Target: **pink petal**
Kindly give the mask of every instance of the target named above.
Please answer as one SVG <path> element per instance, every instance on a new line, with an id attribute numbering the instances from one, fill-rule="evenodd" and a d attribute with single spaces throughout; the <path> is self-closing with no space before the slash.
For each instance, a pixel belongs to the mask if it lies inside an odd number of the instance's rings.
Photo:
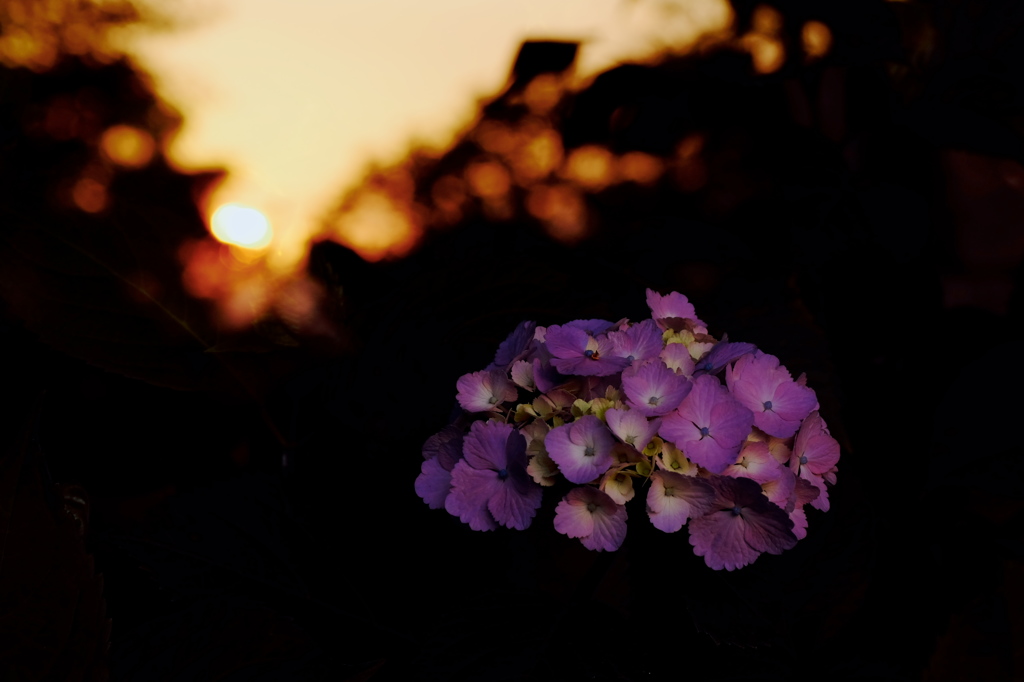
<path id="1" fill-rule="evenodd" d="M 647 499 L 647 511 L 653 525 L 664 532 L 677 532 L 691 518 L 702 515 L 708 511 L 715 499 L 715 492 L 707 483 L 700 479 L 665 471 L 655 471 L 651 477 L 651 484 Z"/>
<path id="2" fill-rule="evenodd" d="M 594 532 L 594 518 L 586 503 L 578 500 L 571 500 L 569 495 L 557 504 L 554 525 L 556 531 L 572 538 L 579 538 L 589 536 Z"/>
<path id="3" fill-rule="evenodd" d="M 667 318 L 686 318 L 698 321 L 693 305 L 688 301 L 687 297 L 677 292 L 672 292 L 667 295 L 663 296 L 648 288 L 646 294 L 647 303 L 652 312 L 652 317 L 656 320 Z"/>
<path id="4" fill-rule="evenodd" d="M 483 370 L 460 377 L 457 382 L 457 400 L 462 408 L 468 412 L 478 412 L 497 411 L 503 402 L 515 400 L 518 394 L 514 386 L 503 372 L 498 370 Z"/>
<path id="5" fill-rule="evenodd" d="M 548 433 L 544 444 L 550 457 L 558 466 L 565 478 L 574 483 L 586 483 L 602 475 L 613 464 L 612 449 L 615 442 L 613 436 L 596 416 L 587 415 L 574 422 L 554 428 Z"/>

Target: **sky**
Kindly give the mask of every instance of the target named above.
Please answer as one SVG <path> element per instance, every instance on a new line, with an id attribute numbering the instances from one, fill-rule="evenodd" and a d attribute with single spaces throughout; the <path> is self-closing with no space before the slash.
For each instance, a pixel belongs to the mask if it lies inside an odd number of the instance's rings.
<path id="1" fill-rule="evenodd" d="M 396 162 L 414 141 L 443 146 L 472 119 L 478 100 L 498 93 L 504 86 L 519 44 L 527 38 L 583 40 L 576 74 L 582 80 L 623 59 L 640 58 L 664 42 L 685 43 L 705 28 L 729 23 L 725 0 L 180 0 L 166 7 L 180 25 L 169 32 L 134 30 L 125 34 L 126 48 L 151 75 L 159 93 L 184 115 L 184 124 L 169 150 L 172 160 L 185 169 L 225 167 L 230 174 L 211 199 L 209 211 L 231 201 L 251 206 L 266 214 L 277 235 L 310 235 L 346 187 L 354 185 L 370 162 Z M 670 15 L 658 10 L 668 2 L 680 10 Z"/>

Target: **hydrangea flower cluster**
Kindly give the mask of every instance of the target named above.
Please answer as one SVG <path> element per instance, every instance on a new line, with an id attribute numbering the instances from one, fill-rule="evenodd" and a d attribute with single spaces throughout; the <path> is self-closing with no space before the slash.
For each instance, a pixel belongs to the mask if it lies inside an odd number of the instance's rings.
<path id="1" fill-rule="evenodd" d="M 713 339 L 686 297 L 676 292 L 664 296 L 647 289 L 651 318 L 639 322 L 582 320 L 544 327 L 525 321 L 499 346 L 494 362 L 484 369 L 459 378 L 457 398 L 469 428 L 450 425 L 427 440 L 416 492 L 432 508 L 443 508 L 475 530 L 527 529 L 541 504 L 543 489 L 563 480 L 575 485 L 556 506 L 554 529 L 597 551 L 616 551 L 626 538 L 627 503 L 639 494 L 646 496 L 646 514 L 657 529 L 671 534 L 687 527 L 692 548 L 711 568 L 733 570 L 752 563 L 762 552 L 779 554 L 807 535 L 806 505 L 828 511 L 828 484 L 835 484 L 840 448 L 819 413 L 819 404 L 804 375 L 794 378 L 778 359 L 749 344 Z"/>

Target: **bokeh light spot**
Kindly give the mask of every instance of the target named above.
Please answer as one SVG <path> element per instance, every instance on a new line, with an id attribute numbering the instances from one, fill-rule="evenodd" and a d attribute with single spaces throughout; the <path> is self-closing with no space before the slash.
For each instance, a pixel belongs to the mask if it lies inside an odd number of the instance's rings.
<path id="1" fill-rule="evenodd" d="M 817 21 L 809 21 L 802 26 L 801 37 L 804 50 L 808 56 L 813 58 L 820 57 L 826 54 L 831 47 L 832 37 L 831 32 L 825 24 Z"/>
<path id="2" fill-rule="evenodd" d="M 97 213 L 106 208 L 108 201 L 108 197 L 106 188 L 102 183 L 91 177 L 86 177 L 79 180 L 74 186 L 72 190 L 72 198 L 77 207 L 89 213 Z"/>
<path id="3" fill-rule="evenodd" d="M 152 136 L 146 131 L 127 125 L 115 125 L 105 131 L 101 139 L 101 148 L 105 156 L 113 162 L 127 168 L 140 168 L 149 163 L 153 156 L 155 149 L 155 143 Z"/>
<path id="4" fill-rule="evenodd" d="M 552 173 L 562 160 L 563 152 L 561 138 L 557 131 L 550 128 L 544 128 L 534 136 L 519 150 L 512 160 L 515 173 L 521 184 L 529 184 L 545 177 Z"/>
<path id="5" fill-rule="evenodd" d="M 754 31 L 769 36 L 778 35 L 782 27 L 782 17 L 778 10 L 767 5 L 761 5 L 754 9 L 752 17 L 752 26 Z"/>
<path id="6" fill-rule="evenodd" d="M 503 165 L 495 161 L 484 161 L 471 164 L 465 172 L 466 179 L 472 192 L 481 198 L 490 199 L 501 197 L 508 193 L 511 183 L 508 172 Z"/>
<path id="7" fill-rule="evenodd" d="M 518 143 L 518 136 L 508 126 L 496 121 L 482 121 L 473 135 L 482 149 L 495 154 L 507 154 L 513 150 Z"/>
<path id="8" fill-rule="evenodd" d="M 264 214 L 254 208 L 234 203 L 230 203 L 221 206 L 214 212 L 211 218 L 211 230 L 214 236 L 221 242 L 251 249 L 258 249 L 266 247 L 270 243 L 272 236 L 272 229 L 268 220 Z"/>
<path id="9" fill-rule="evenodd" d="M 585 188 L 592 190 L 600 190 L 612 181 L 612 175 L 614 158 L 611 152 L 603 147 L 595 145 L 588 145 L 574 150 L 567 161 L 565 172 L 567 176 Z"/>
<path id="10" fill-rule="evenodd" d="M 642 152 L 628 152 L 618 160 L 618 172 L 621 179 L 642 184 L 650 184 L 656 181 L 662 174 L 664 170 L 664 164 L 659 158 Z"/>
<path id="11" fill-rule="evenodd" d="M 409 252 L 415 244 L 421 231 L 411 214 L 384 192 L 368 191 L 357 199 L 351 209 L 343 213 L 335 219 L 334 236 L 340 243 L 353 249 L 365 260 L 376 261 L 388 256 L 399 257 Z"/>
<path id="12" fill-rule="evenodd" d="M 527 106 L 533 113 L 542 115 L 550 112 L 559 101 L 563 92 L 560 76 L 555 74 L 541 74 L 532 80 L 524 91 L 523 97 Z"/>
<path id="13" fill-rule="evenodd" d="M 767 74 L 778 70 L 783 64 L 785 60 L 785 52 L 782 43 L 777 39 L 758 33 L 753 33 L 744 37 L 743 41 L 752 58 L 754 68 L 758 73 Z"/>
<path id="14" fill-rule="evenodd" d="M 586 218 L 586 206 L 578 190 L 571 185 L 537 186 L 530 191 L 526 204 L 528 211 L 542 222 L 551 236 L 565 243 L 571 244 L 580 241 L 586 234 L 587 229 Z"/>

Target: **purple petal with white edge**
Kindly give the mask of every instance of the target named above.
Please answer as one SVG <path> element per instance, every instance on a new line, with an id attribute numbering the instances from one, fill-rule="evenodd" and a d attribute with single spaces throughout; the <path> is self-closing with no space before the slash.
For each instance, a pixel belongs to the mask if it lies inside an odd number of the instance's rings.
<path id="1" fill-rule="evenodd" d="M 607 335 L 613 346 L 612 355 L 625 358 L 631 362 L 642 362 L 655 357 L 659 355 L 663 348 L 662 333 L 653 320 L 648 319 L 634 325 L 624 331 L 617 331 L 611 332 Z"/>
<path id="2" fill-rule="evenodd" d="M 505 372 L 514 361 L 521 358 L 528 350 L 530 345 L 533 340 L 537 325 L 535 321 L 522 321 L 499 346 L 494 360 L 487 369 L 497 369 Z"/>
<path id="3" fill-rule="evenodd" d="M 612 433 L 624 443 L 632 446 L 638 450 L 643 450 L 656 434 L 661 423 L 660 419 L 648 420 L 640 411 L 611 408 L 605 412 L 605 418 Z"/>
<path id="4" fill-rule="evenodd" d="M 442 465 L 439 458 L 433 458 L 424 461 L 421 465 L 421 472 L 415 481 L 415 490 L 418 496 L 432 509 L 439 509 L 444 507 L 446 499 L 451 489 L 451 472 L 445 469 Z"/>
<path id="5" fill-rule="evenodd" d="M 710 513 L 691 520 L 688 525 L 689 533 L 689 541 L 697 555 L 704 557 L 706 565 L 715 570 L 725 569 L 731 571 L 753 563 L 760 554 L 747 543 L 744 536 L 745 523 L 742 517 L 729 510 L 723 510 Z"/>
<path id="6" fill-rule="evenodd" d="M 493 530 L 497 528 L 497 523 L 486 507 L 490 499 L 497 492 L 500 482 L 494 471 L 474 469 L 465 460 L 461 460 L 452 471 L 452 491 L 445 500 L 445 509 L 450 513 L 469 525 L 471 529 L 479 531 Z"/>
<path id="7" fill-rule="evenodd" d="M 496 370 L 483 370 L 461 376 L 457 383 L 458 392 L 457 399 L 461 407 L 471 413 L 500 410 L 501 403 L 517 399 L 518 393 L 504 372 Z"/>
<path id="8" fill-rule="evenodd" d="M 422 452 L 424 459 L 438 458 L 444 470 L 450 471 L 458 460 L 462 458 L 464 430 L 453 424 L 449 424 L 439 432 L 428 438 L 423 447 Z"/>
<path id="9" fill-rule="evenodd" d="M 555 462 L 566 479 L 574 483 L 585 483 L 595 479 L 605 472 L 613 464 L 612 450 L 615 440 L 603 423 L 595 415 L 586 415 L 571 423 L 554 428 L 548 433 L 544 444 L 551 459 Z"/>
<path id="10" fill-rule="evenodd" d="M 656 471 L 652 474 L 647 499 L 647 511 L 653 525 L 664 532 L 677 532 L 691 518 L 702 516 L 709 510 L 716 497 L 714 489 L 702 479 L 690 477 L 667 471 Z"/>
<path id="11" fill-rule="evenodd" d="M 492 469 L 496 471 L 507 467 L 506 450 L 509 438 L 515 430 L 511 425 L 501 422 L 488 420 L 472 422 L 469 433 L 465 436 L 463 451 L 465 459 L 473 469 Z"/>
<path id="12" fill-rule="evenodd" d="M 654 359 L 623 373 L 622 378 L 622 387 L 627 397 L 628 404 L 635 410 L 648 417 L 663 416 L 674 410 L 690 392 L 693 386 L 688 380 L 672 371 L 659 359 Z"/>
<path id="13" fill-rule="evenodd" d="M 677 292 L 673 292 L 664 296 L 650 289 L 646 289 L 646 301 L 652 312 L 652 318 L 656 320 L 667 318 L 686 318 L 699 322 L 693 305 L 688 301 L 687 297 Z"/>
<path id="14" fill-rule="evenodd" d="M 715 374 L 729 363 L 743 356 L 756 350 L 756 346 L 750 343 L 742 342 L 729 342 L 724 338 L 695 363 L 694 376 L 698 376 L 707 373 Z"/>
<path id="15" fill-rule="evenodd" d="M 577 488 L 569 492 L 557 506 L 554 524 L 556 531 L 571 538 L 580 538 L 590 536 L 594 529 L 594 517 L 592 512 L 588 507 L 589 501 L 578 491 L 589 490 L 589 488 Z"/>

